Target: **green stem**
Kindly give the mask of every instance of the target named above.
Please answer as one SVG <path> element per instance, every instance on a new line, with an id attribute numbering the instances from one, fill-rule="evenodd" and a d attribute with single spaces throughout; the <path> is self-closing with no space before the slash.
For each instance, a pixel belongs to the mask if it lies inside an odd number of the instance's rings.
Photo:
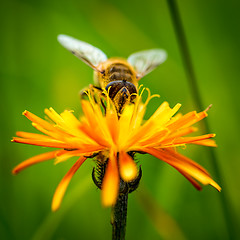
<path id="1" fill-rule="evenodd" d="M 126 229 L 127 211 L 128 198 L 128 194 L 120 194 L 115 205 L 112 210 L 111 225 L 112 223 L 112 240 L 124 240 L 125 238 Z"/>
<path id="2" fill-rule="evenodd" d="M 183 61 L 188 81 L 193 98 L 198 111 L 203 111 L 203 106 L 202 101 L 198 87 L 196 77 L 192 63 L 191 57 L 182 23 L 179 11 L 177 4 L 175 0 L 167 0 L 168 5 L 177 38 Z M 226 191 L 226 187 L 223 186 L 222 175 L 218 165 L 218 162 L 216 154 L 213 148 L 209 148 L 209 153 L 212 165 L 214 169 L 216 177 L 218 181 L 222 186 L 225 190 L 221 192 L 220 197 L 227 228 L 230 239 L 234 239 L 234 234 L 235 230 L 234 223 L 234 217 L 231 210 L 228 197 L 227 198 Z M 207 121 L 205 120 L 203 123 L 203 127 L 206 132 L 211 132 Z"/>

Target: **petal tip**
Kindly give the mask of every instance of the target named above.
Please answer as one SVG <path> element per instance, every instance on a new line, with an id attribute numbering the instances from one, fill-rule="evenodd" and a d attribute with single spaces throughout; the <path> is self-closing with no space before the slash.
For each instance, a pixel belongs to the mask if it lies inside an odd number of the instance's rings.
<path id="1" fill-rule="evenodd" d="M 176 105 L 179 109 L 182 105 L 181 103 L 177 103 Z"/>
<path id="2" fill-rule="evenodd" d="M 17 175 L 19 171 L 17 170 L 19 169 L 14 168 L 11 173 L 14 175 Z"/>
<path id="3" fill-rule="evenodd" d="M 133 168 L 131 165 L 131 167 L 124 169 L 125 170 L 121 172 L 121 176 L 123 177 L 124 181 L 128 182 L 133 180 L 136 179 L 137 175 L 137 170 L 135 166 Z"/>
<path id="4" fill-rule="evenodd" d="M 60 206 L 60 204 L 57 204 L 57 203 L 53 201 L 51 207 L 52 212 L 57 212 L 55 211 L 59 210 Z"/>
<path id="5" fill-rule="evenodd" d="M 217 184 L 214 186 L 218 192 L 221 192 L 222 188 Z"/>
<path id="6" fill-rule="evenodd" d="M 26 109 L 22 114 L 22 115 L 26 116 L 28 112 Z"/>
<path id="7" fill-rule="evenodd" d="M 204 111 L 206 112 L 210 110 L 212 108 L 213 104 L 210 104 Z"/>
<path id="8" fill-rule="evenodd" d="M 105 207 L 105 208 L 114 206 L 116 204 L 117 198 L 113 198 L 109 196 L 107 197 L 104 196 L 104 193 L 102 196 L 102 206 Z"/>

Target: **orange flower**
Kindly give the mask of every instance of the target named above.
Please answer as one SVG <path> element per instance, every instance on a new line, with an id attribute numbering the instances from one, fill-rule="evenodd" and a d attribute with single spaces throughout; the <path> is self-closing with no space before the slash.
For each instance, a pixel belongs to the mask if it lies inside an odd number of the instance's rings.
<path id="1" fill-rule="evenodd" d="M 120 177 L 127 182 L 135 179 L 138 172 L 136 164 L 128 152 L 144 152 L 150 154 L 171 165 L 185 177 L 199 190 L 202 188 L 199 182 L 205 185 L 210 184 L 219 191 L 221 190 L 220 186 L 213 180 L 205 169 L 196 163 L 184 156 L 176 152 L 175 147 L 190 144 L 195 144 L 209 146 L 216 146 L 215 141 L 209 139 L 215 136 L 215 134 L 208 134 L 200 136 L 190 137 L 185 136 L 198 130 L 191 126 L 207 116 L 206 111 L 198 113 L 194 111 L 183 115 L 179 114 L 175 115 L 181 105 L 177 103 L 172 109 L 167 102 L 162 103 L 151 117 L 147 121 L 143 121 L 144 114 L 149 101 L 152 97 L 147 89 L 148 93 L 148 97 L 144 104 L 142 100 L 143 89 L 136 97 L 136 103 L 127 105 L 119 117 L 110 99 L 107 96 L 105 114 L 102 110 L 100 100 L 96 100 L 92 93 L 88 91 L 88 100 L 81 100 L 84 116 L 79 120 L 73 115 L 72 111 L 66 110 L 59 115 L 52 108 L 44 110 L 51 122 L 46 121 L 27 111 L 23 113 L 32 123 L 33 126 L 43 134 L 30 133 L 24 132 L 16 132 L 18 137 L 14 137 L 12 141 L 15 142 L 48 147 L 58 148 L 59 149 L 33 157 L 21 163 L 13 169 L 13 173 L 16 174 L 27 167 L 37 163 L 55 158 L 57 163 L 64 161 L 73 156 L 79 156 L 79 158 L 62 180 L 58 186 L 54 195 L 52 203 L 52 210 L 58 210 L 67 187 L 72 177 L 86 159 L 93 154 L 99 153 L 103 154 L 108 161 L 102 187 L 102 202 L 104 206 L 110 206 L 115 204 L 118 194 Z"/>

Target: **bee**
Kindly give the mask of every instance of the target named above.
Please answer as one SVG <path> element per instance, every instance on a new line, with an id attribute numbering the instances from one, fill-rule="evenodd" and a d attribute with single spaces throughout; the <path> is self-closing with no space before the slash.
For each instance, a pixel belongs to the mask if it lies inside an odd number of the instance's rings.
<path id="1" fill-rule="evenodd" d="M 105 89 L 108 93 L 115 106 L 118 113 L 121 113 L 125 105 L 133 101 L 136 96 L 138 87 L 138 81 L 143 77 L 165 61 L 167 57 L 167 53 L 161 49 L 154 49 L 137 52 L 130 55 L 127 59 L 117 58 L 108 58 L 104 52 L 88 43 L 76 39 L 66 35 L 59 35 L 58 40 L 62 46 L 63 46 L 73 54 L 88 65 L 94 70 L 94 78 L 95 88 L 100 90 Z"/>

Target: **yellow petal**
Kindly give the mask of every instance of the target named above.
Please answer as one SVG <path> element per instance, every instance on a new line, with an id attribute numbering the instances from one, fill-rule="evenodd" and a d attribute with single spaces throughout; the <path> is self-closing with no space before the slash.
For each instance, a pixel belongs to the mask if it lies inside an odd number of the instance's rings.
<path id="1" fill-rule="evenodd" d="M 201 185 L 190 176 L 190 175 L 176 167 L 174 168 L 178 170 L 177 171 L 181 173 L 195 188 L 200 191 L 201 189 L 202 191 L 202 189 Z"/>
<path id="2" fill-rule="evenodd" d="M 102 205 L 106 207 L 111 206 L 115 204 L 119 193 L 119 174 L 117 164 L 116 154 L 111 153 L 109 158 L 105 174 L 103 181 L 102 188 L 101 196 L 102 198 Z"/>
<path id="3" fill-rule="evenodd" d="M 139 145 L 144 146 L 154 146 L 162 144 L 162 141 L 168 136 L 169 132 L 169 130 L 168 129 L 164 129 L 162 130 L 158 132 L 157 132 L 151 136 L 148 137 L 138 142 Z"/>
<path id="4" fill-rule="evenodd" d="M 28 119 L 34 123 L 38 124 L 39 125 L 48 130 L 54 131 L 55 129 L 53 125 L 52 125 L 48 122 L 42 119 L 30 112 L 26 110 L 26 111 L 23 112 L 23 115 L 27 117 Z"/>
<path id="5" fill-rule="evenodd" d="M 75 173 L 86 159 L 85 157 L 80 157 L 76 162 L 70 169 L 61 181 L 58 186 L 54 194 L 52 202 L 52 211 L 56 211 L 59 208 L 66 190 L 68 186 L 70 181 Z"/>
<path id="6" fill-rule="evenodd" d="M 110 133 L 114 143 L 116 143 L 118 138 L 119 132 L 119 123 L 117 114 L 114 110 L 110 109 L 109 109 L 106 114 L 106 122 Z"/>
<path id="7" fill-rule="evenodd" d="M 81 130 L 101 145 L 107 146 L 113 143 L 112 138 L 107 125 L 106 120 L 103 116 L 99 107 L 100 106 L 95 106 L 93 102 L 91 105 L 88 101 L 84 100 L 80 103 L 82 103 L 82 108 L 84 112 L 87 122 L 88 123 L 82 126 L 81 125 Z M 93 106 L 95 107 L 93 110 Z"/>
<path id="8" fill-rule="evenodd" d="M 65 161 L 74 156 L 77 156 L 75 152 L 77 151 L 71 151 L 65 150 L 67 151 L 63 154 L 57 154 L 55 160 L 54 159 L 54 164 L 57 164 Z"/>
<path id="9" fill-rule="evenodd" d="M 197 131 L 198 129 L 195 127 L 188 127 L 186 128 L 182 128 L 175 131 L 170 134 L 166 140 L 167 142 L 170 138 L 173 139 L 179 137 L 181 137 Z"/>
<path id="10" fill-rule="evenodd" d="M 119 136 L 119 144 L 126 142 L 128 137 L 133 129 L 130 128 L 130 124 L 132 116 L 134 109 L 134 105 L 129 105 L 125 106 L 124 110 L 119 120 L 119 129 L 120 127 Z"/>
<path id="11" fill-rule="evenodd" d="M 213 147 L 217 147 L 217 145 L 215 141 L 210 139 L 205 139 L 207 140 L 204 140 L 192 142 L 192 144 L 194 144 L 206 146 Z"/>
<path id="12" fill-rule="evenodd" d="M 62 151 L 57 150 L 59 151 L 54 151 L 41 154 L 30 158 L 21 163 L 15 167 L 12 171 L 13 174 L 17 174 L 18 173 L 24 169 L 34 164 L 48 160 L 55 158 L 57 154 L 60 154 L 66 151 L 62 150 Z"/>
<path id="13" fill-rule="evenodd" d="M 98 130 L 100 129 L 93 129 L 90 127 L 86 125 L 82 125 L 84 126 L 81 126 L 81 131 L 82 131 L 90 138 L 97 143 L 102 146 L 109 147 L 111 146 L 112 141 L 108 141 L 108 139 L 112 140 L 110 138 L 106 139 L 103 137 L 105 136 L 103 136 L 101 131 Z"/>
<path id="14" fill-rule="evenodd" d="M 39 131 L 47 135 L 52 138 L 60 140 L 61 138 L 61 140 L 65 138 L 63 137 L 66 136 L 66 133 L 64 132 L 60 134 L 58 132 L 50 130 L 47 130 L 40 125 L 36 123 L 33 122 L 32 125 L 34 127 Z"/>
<path id="15" fill-rule="evenodd" d="M 196 142 L 200 142 L 200 141 L 215 137 L 215 134 L 208 134 L 199 136 L 191 137 L 187 137 L 177 138 L 170 143 L 165 145 L 165 146 L 172 145 L 176 145 L 187 144 Z"/>
<path id="16" fill-rule="evenodd" d="M 159 131 L 163 129 L 163 125 L 167 123 L 173 115 L 177 112 L 181 105 L 182 104 L 176 104 L 173 108 L 173 109 L 170 108 L 167 102 L 164 102 L 156 111 L 150 118 L 150 119 L 146 121 L 144 125 L 143 125 L 136 131 L 134 133 L 124 147 L 127 148 L 146 138 L 147 137 L 151 138 L 150 137 L 154 135 Z"/>
<path id="17" fill-rule="evenodd" d="M 50 109 L 45 109 L 45 113 L 51 120 L 60 125 L 63 124 L 64 124 L 64 120 L 63 119 L 53 108 L 48 108 Z"/>
<path id="18" fill-rule="evenodd" d="M 123 180 L 127 182 L 130 181 L 134 180 L 137 176 L 137 167 L 134 161 L 126 152 L 123 151 L 119 153 L 119 160 L 120 170 L 120 174 Z"/>
<path id="19" fill-rule="evenodd" d="M 30 139 L 49 139 L 49 136 L 44 135 L 40 134 L 31 133 L 19 131 L 17 132 L 16 133 L 16 134 L 18 137 Z"/>
<path id="20" fill-rule="evenodd" d="M 179 154 L 174 154 L 174 152 L 170 150 L 166 149 L 157 149 L 159 150 L 152 148 L 144 148 L 143 152 L 144 151 L 164 161 L 178 170 L 178 169 L 188 175 L 189 175 L 205 185 L 209 184 L 216 188 L 219 191 L 221 191 L 221 187 L 212 179 L 206 170 L 196 163 L 190 160 L 186 160 L 187 158 Z"/>
<path id="21" fill-rule="evenodd" d="M 198 113 L 196 111 L 192 111 L 179 118 L 179 119 L 168 125 L 167 126 L 168 129 L 172 131 L 173 131 L 177 130 L 181 128 L 185 128 L 190 126 L 201 120 L 206 117 L 207 117 L 207 113 L 205 111 Z"/>
<path id="22" fill-rule="evenodd" d="M 59 154 L 57 155 L 54 163 L 57 164 L 61 162 L 65 161 L 70 158 L 75 156 L 79 156 L 83 155 L 85 156 L 90 154 L 90 155 L 95 152 L 97 152 L 104 149 L 102 148 L 104 147 L 94 146 L 85 146 L 87 147 L 82 146 L 82 149 L 78 149 L 74 150 L 73 148 L 71 151 L 71 149 L 67 151 L 63 154 L 59 155 Z"/>
<path id="23" fill-rule="evenodd" d="M 65 123 L 69 126 L 71 126 L 71 128 L 78 128 L 80 124 L 80 122 L 72 113 L 72 111 L 66 110 L 64 112 L 60 114 Z"/>
<path id="24" fill-rule="evenodd" d="M 70 145 L 63 142 L 57 140 L 51 139 L 50 138 L 45 140 L 45 139 L 40 140 L 36 139 L 27 139 L 15 137 L 11 140 L 14 142 L 22 143 L 27 144 L 41 146 L 47 147 L 62 148 L 70 148 L 74 147 Z"/>

